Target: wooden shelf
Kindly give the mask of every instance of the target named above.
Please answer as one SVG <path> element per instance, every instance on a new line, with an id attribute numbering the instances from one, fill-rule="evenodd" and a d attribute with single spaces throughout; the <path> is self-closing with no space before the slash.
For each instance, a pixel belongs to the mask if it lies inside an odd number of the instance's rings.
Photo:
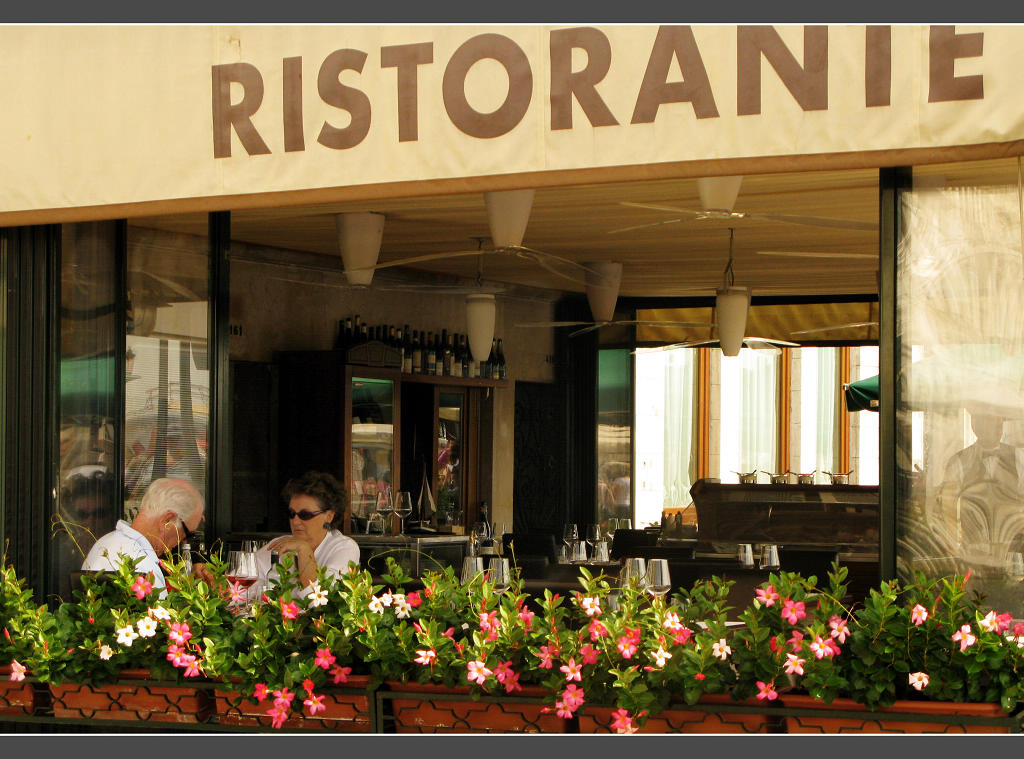
<path id="1" fill-rule="evenodd" d="M 502 380 L 481 378 L 465 378 L 465 377 L 401 373 L 400 378 L 401 382 L 470 387 L 507 387 L 509 383 L 507 379 Z"/>

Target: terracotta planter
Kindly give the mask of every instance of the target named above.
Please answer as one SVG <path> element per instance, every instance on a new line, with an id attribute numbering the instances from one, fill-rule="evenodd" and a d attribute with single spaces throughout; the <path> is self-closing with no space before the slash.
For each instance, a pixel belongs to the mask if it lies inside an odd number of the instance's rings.
<path id="1" fill-rule="evenodd" d="M 772 733 L 781 731 L 781 722 L 778 716 L 771 714 L 772 707 L 767 707 L 757 700 L 734 702 L 728 695 L 707 694 L 702 696 L 697 705 L 673 704 L 667 709 L 655 715 L 650 716 L 638 732 L 655 734 L 670 733 Z M 611 724 L 615 708 L 595 705 L 585 705 L 578 715 L 579 733 L 612 733 Z M 764 711 L 752 712 L 732 712 L 719 709 L 730 705 L 742 707 L 756 707 Z M 708 707 L 704 710 L 694 707 Z"/>
<path id="2" fill-rule="evenodd" d="M 373 721 L 371 707 L 372 694 L 368 689 L 370 676 L 351 676 L 343 687 L 360 690 L 364 693 L 351 693 L 335 692 L 328 688 L 318 694 L 324 696 L 325 711 L 318 712 L 316 716 L 310 716 L 305 708 L 301 715 L 294 711 L 280 729 L 326 730 L 354 733 L 367 733 L 373 731 Z M 272 696 L 261 704 L 251 698 L 243 698 L 239 691 L 214 691 L 216 720 L 220 724 L 227 725 L 272 728 L 272 718 L 266 714 L 272 706 Z"/>
<path id="3" fill-rule="evenodd" d="M 396 733 L 566 733 L 573 721 L 560 718 L 554 712 L 544 713 L 547 690 L 537 686 L 524 685 L 522 690 L 509 697 L 484 696 L 476 702 L 469 697 L 470 687 L 448 688 L 440 685 L 428 684 L 388 682 L 389 689 L 395 693 L 407 693 L 409 697 L 391 696 Z M 452 695 L 465 696 L 465 699 L 445 698 Z"/>
<path id="4" fill-rule="evenodd" d="M 120 681 L 131 681 L 99 686 L 72 683 L 50 684 L 54 717 L 68 719 L 133 720 L 155 722 L 194 723 L 207 721 L 212 712 L 212 705 L 208 694 L 201 688 L 168 684 L 153 684 L 147 669 L 121 671 Z"/>
<path id="5" fill-rule="evenodd" d="M 893 706 L 872 711 L 863 705 L 846 698 L 837 698 L 829 705 L 806 695 L 785 695 L 782 703 L 786 709 L 785 732 L 792 733 L 1011 733 L 1020 727 L 1020 718 L 1009 715 L 996 703 L 977 703 L 898 700 Z"/>
<path id="6" fill-rule="evenodd" d="M 11 667 L 3 664 L 0 668 L 0 715 L 31 715 L 34 711 L 36 704 L 36 695 L 33 683 L 26 680 L 16 682 L 10 681 Z"/>

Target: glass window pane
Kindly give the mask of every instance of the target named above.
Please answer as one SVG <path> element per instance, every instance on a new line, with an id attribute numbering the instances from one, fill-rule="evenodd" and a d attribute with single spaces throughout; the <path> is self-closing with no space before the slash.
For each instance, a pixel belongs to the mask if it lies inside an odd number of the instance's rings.
<path id="1" fill-rule="evenodd" d="M 824 348 L 804 347 L 792 351 L 799 356 L 800 372 L 799 398 L 800 402 L 800 423 L 799 452 L 791 457 L 802 473 L 817 472 L 816 482 L 829 482 L 825 472 L 838 473 L 841 468 L 838 461 L 839 427 L 838 405 L 839 383 L 839 348 Z"/>
<path id="2" fill-rule="evenodd" d="M 850 482 L 862 485 L 879 485 L 879 414 L 874 411 L 867 410 L 849 413 L 851 428 L 851 467 L 853 471 Z M 879 375 L 878 346 L 861 346 L 851 349 L 851 362 L 857 367 L 851 376 L 855 381 Z"/>
<path id="3" fill-rule="evenodd" d="M 747 473 L 757 470 L 776 472 L 779 465 L 779 382 L 781 353 L 773 350 L 756 350 L 744 349 L 735 357 L 721 356 L 720 391 L 720 414 L 721 424 L 719 476 L 722 482 L 738 483 L 738 473 Z"/>
<path id="4" fill-rule="evenodd" d="M 596 511 L 598 521 L 606 527 L 609 517 L 633 519 L 632 506 L 631 455 L 632 447 L 632 407 L 629 351 L 624 349 L 601 349 L 598 355 L 598 400 L 597 407 L 598 423 L 597 436 L 598 502 Z"/>
<path id="5" fill-rule="evenodd" d="M 129 307 L 126 343 L 127 368 L 125 394 L 125 464 L 124 519 L 133 519 L 148 484 L 159 477 L 178 477 L 190 481 L 206 498 L 210 378 L 208 351 L 209 250 L 206 236 L 173 235 L 132 226 L 128 230 L 127 282 Z"/>

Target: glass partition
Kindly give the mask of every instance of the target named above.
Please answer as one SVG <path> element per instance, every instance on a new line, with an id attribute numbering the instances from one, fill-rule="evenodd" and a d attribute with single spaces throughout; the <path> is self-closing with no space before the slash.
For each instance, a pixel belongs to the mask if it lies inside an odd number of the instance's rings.
<path id="1" fill-rule="evenodd" d="M 598 355 L 597 400 L 597 492 L 596 519 L 606 530 L 610 527 L 608 520 L 612 518 L 633 518 L 631 469 L 632 453 L 632 426 L 631 369 L 630 352 L 625 349 L 600 349 Z"/>
<path id="2" fill-rule="evenodd" d="M 463 500 L 464 486 L 463 465 L 463 450 L 465 442 L 464 427 L 466 408 L 465 393 L 442 390 L 439 395 L 437 426 L 437 469 L 436 476 L 437 488 L 438 522 L 442 525 L 462 525 L 464 505 Z"/>
<path id="3" fill-rule="evenodd" d="M 376 511 L 378 493 L 390 491 L 394 468 L 394 448 L 395 421 L 394 404 L 395 384 L 393 380 L 353 376 L 351 380 L 351 436 L 350 450 L 352 471 L 351 494 L 351 511 L 354 529 L 359 530 Z M 391 514 L 385 514 L 384 519 L 390 519 Z"/>
<path id="4" fill-rule="evenodd" d="M 1024 282 L 1019 165 L 1014 161 L 999 161 L 915 170 L 914 187 L 901 196 L 902 232 L 898 248 L 898 334 L 900 342 L 897 380 L 898 570 L 905 577 L 920 569 L 930 575 L 971 572 L 970 587 L 985 594 L 993 608 L 1024 617 L 1024 569 L 1021 558 L 1024 547 Z"/>

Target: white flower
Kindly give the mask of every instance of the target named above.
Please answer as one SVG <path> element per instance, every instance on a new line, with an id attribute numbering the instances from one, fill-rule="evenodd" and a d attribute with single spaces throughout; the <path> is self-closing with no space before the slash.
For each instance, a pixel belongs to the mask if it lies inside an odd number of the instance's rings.
<path id="1" fill-rule="evenodd" d="M 1019 648 L 1024 648 L 1024 636 L 1018 636 L 1016 637 L 1012 634 L 1007 634 L 1005 637 L 1011 644 L 1015 642 Z"/>
<path id="2" fill-rule="evenodd" d="M 672 654 L 664 650 L 664 648 L 660 646 L 657 652 L 651 652 L 651 655 L 658 667 L 664 667 L 668 659 L 672 658 Z"/>
<path id="3" fill-rule="evenodd" d="M 405 597 L 396 595 L 394 599 L 394 607 L 396 618 L 401 619 L 409 617 L 412 609 L 411 605 L 406 601 Z"/>
<path id="4" fill-rule="evenodd" d="M 113 656 L 113 652 L 109 645 L 103 644 L 100 648 L 99 653 L 99 657 L 103 660 L 108 660 Z"/>
<path id="5" fill-rule="evenodd" d="M 996 618 L 997 616 L 995 611 L 990 611 L 989 614 L 979 621 L 979 627 L 986 632 L 994 632 L 998 630 L 998 622 Z"/>
<path id="6" fill-rule="evenodd" d="M 149 616 L 140 618 L 136 624 L 138 631 L 138 635 L 141 637 L 146 638 L 155 636 L 157 629 L 157 622 Z"/>
<path id="7" fill-rule="evenodd" d="M 308 597 L 308 600 L 310 608 L 315 608 L 326 605 L 328 601 L 328 593 L 320 587 L 317 581 L 315 581 L 311 586 L 311 591 Z"/>
<path id="8" fill-rule="evenodd" d="M 380 598 L 375 596 L 370 599 L 369 606 L 369 610 L 375 613 L 379 614 L 383 614 L 384 610 L 384 606 Z"/>
<path id="9" fill-rule="evenodd" d="M 389 592 L 385 592 L 380 598 L 381 604 L 386 607 L 391 607 L 393 600 L 393 595 Z"/>
<path id="10" fill-rule="evenodd" d="M 727 644 L 726 639 L 723 638 L 713 644 L 713 656 L 717 657 L 724 661 L 732 653 L 731 649 Z"/>
<path id="11" fill-rule="evenodd" d="M 162 607 L 159 606 L 148 609 L 148 615 L 154 619 L 164 621 L 169 621 L 171 617 L 168 611 Z"/>
<path id="12" fill-rule="evenodd" d="M 133 640 L 139 637 L 138 632 L 137 634 L 130 624 L 125 627 L 117 630 L 117 643 L 130 647 L 132 644 Z"/>
<path id="13" fill-rule="evenodd" d="M 910 673 L 908 678 L 909 684 L 917 690 L 920 691 L 929 684 L 929 676 L 923 672 L 916 672 L 914 673 Z"/>

